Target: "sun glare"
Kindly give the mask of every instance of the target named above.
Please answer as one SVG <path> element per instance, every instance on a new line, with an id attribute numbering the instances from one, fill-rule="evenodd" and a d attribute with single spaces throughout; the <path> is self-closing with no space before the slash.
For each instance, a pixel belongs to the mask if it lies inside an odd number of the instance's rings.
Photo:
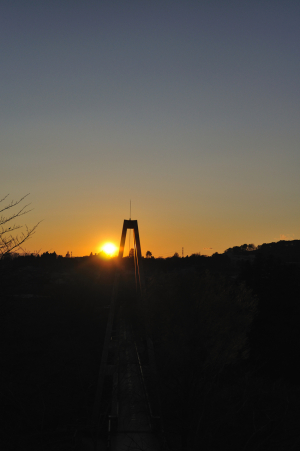
<path id="1" fill-rule="evenodd" d="M 106 255 L 111 257 L 117 253 L 118 249 L 113 243 L 108 242 L 104 244 L 101 249 Z"/>

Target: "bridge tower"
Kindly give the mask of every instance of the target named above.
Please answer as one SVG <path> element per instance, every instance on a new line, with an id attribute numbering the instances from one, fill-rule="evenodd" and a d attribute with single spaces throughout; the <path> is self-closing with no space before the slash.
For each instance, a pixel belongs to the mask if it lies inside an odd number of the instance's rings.
<path id="1" fill-rule="evenodd" d="M 123 258 L 127 230 L 133 230 L 134 242 L 134 258 L 135 268 L 136 286 L 140 296 L 142 300 L 145 286 L 145 281 L 143 269 L 141 249 L 139 233 L 138 224 L 138 220 L 129 220 L 124 220 L 123 225 L 120 244 L 119 253 L 119 260 Z"/>

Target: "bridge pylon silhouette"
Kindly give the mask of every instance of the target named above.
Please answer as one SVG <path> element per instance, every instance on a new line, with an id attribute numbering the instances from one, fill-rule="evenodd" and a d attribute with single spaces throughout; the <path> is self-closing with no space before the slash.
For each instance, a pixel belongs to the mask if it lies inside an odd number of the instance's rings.
<path id="1" fill-rule="evenodd" d="M 138 222 L 137 220 L 133 220 L 124 220 L 123 225 L 120 244 L 119 253 L 119 260 L 123 258 L 127 230 L 133 230 L 134 242 L 134 257 L 135 269 L 136 287 L 140 297 L 143 301 L 143 296 L 145 285 L 145 280 L 142 261 L 142 257 L 140 239 L 139 235 Z"/>
<path id="2" fill-rule="evenodd" d="M 122 230 L 120 246 L 119 251 L 119 258 L 122 258 L 124 253 L 124 249 L 127 231 L 128 229 L 132 229 L 134 233 L 134 237 L 135 249 L 137 253 L 138 258 L 141 259 L 141 248 L 139 234 L 138 226 L 138 222 L 137 220 L 133 220 L 129 219 L 131 220 L 124 220 L 123 224 L 123 228 Z"/>

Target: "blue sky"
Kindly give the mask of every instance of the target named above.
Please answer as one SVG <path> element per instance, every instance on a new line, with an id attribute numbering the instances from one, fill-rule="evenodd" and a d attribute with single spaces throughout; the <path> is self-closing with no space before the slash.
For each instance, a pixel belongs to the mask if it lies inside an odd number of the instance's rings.
<path id="1" fill-rule="evenodd" d="M 29 191 L 34 210 L 25 220 L 29 225 L 44 219 L 28 249 L 55 250 L 63 254 L 73 249 L 74 256 L 96 251 L 102 242 L 108 240 L 119 243 L 123 218 L 129 217 L 129 200 L 132 199 L 132 216 L 139 221 L 143 252 L 150 250 L 156 255 L 169 255 L 185 247 L 185 253 L 222 251 L 230 246 L 253 242 L 257 244 L 279 240 L 281 236 L 299 238 L 299 122 L 300 38 L 299 33 L 300 5 L 293 1 L 212 1 L 208 2 L 190 1 L 4 1 L 0 5 L 0 84 L 1 106 L 0 112 L 1 184 L 3 193 L 17 199 Z"/>

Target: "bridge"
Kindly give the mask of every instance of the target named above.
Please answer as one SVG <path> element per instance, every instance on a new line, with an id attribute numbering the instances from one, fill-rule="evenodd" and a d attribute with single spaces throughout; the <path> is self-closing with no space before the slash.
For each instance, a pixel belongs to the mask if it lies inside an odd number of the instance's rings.
<path id="1" fill-rule="evenodd" d="M 93 411 L 92 419 L 93 445 L 88 448 L 96 451 L 105 450 L 118 451 L 133 450 L 150 451 L 167 450 L 160 411 L 158 382 L 153 343 L 147 331 L 147 304 L 145 296 L 146 281 L 143 266 L 139 233 L 137 220 L 124 220 L 119 250 L 118 263 L 113 285 L 109 313 Z M 122 268 L 122 261 L 127 231 L 133 229 L 134 245 L 134 274 L 126 273 Z"/>

